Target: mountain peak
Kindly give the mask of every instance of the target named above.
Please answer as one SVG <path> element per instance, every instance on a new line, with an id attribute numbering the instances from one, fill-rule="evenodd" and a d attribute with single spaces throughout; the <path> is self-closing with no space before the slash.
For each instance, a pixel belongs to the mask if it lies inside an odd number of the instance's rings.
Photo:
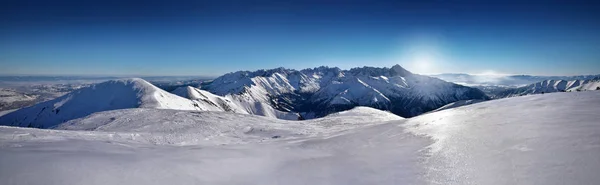
<path id="1" fill-rule="evenodd" d="M 392 76 L 400 76 L 404 77 L 405 76 L 411 75 L 413 74 L 409 71 L 405 69 L 398 64 L 397 64 L 393 66 L 392 66 L 391 70 Z"/>
<path id="2" fill-rule="evenodd" d="M 0 117 L 0 125 L 25 126 L 48 128 L 69 120 L 81 118 L 96 112 L 111 110 L 131 108 L 149 108 L 166 109 L 189 110 L 199 110 L 192 101 L 169 93 L 159 88 L 140 78 L 133 78 L 129 79 L 124 79 L 112 80 L 92 85 L 92 86 L 79 89 L 65 95 L 52 100 L 40 103 L 33 106 L 23 108 Z"/>

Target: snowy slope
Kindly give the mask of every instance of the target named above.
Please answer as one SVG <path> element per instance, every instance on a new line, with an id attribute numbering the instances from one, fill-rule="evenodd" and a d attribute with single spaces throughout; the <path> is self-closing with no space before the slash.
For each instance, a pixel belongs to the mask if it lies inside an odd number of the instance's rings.
<path id="1" fill-rule="evenodd" d="M 9 109 L 11 110 L 6 110 L 0 111 L 0 116 L 3 116 L 4 115 L 15 111 L 19 109 Z"/>
<path id="2" fill-rule="evenodd" d="M 316 127 L 308 122 L 317 120 L 291 122 L 255 116 L 218 112 L 199 112 L 200 118 L 192 118 L 196 113 L 190 112 L 182 113 L 186 119 L 203 120 L 202 113 L 208 118 L 224 119 L 223 124 L 233 124 L 260 125 L 269 120 L 283 123 L 274 123 L 264 140 L 234 144 L 216 143 L 205 145 L 174 146 L 168 143 L 152 142 L 137 138 L 145 133 L 161 134 L 169 131 L 168 127 L 151 126 L 145 129 L 142 122 L 130 129 L 125 125 L 107 123 L 104 131 L 80 131 L 46 130 L 11 127 L 0 127 L 0 178 L 5 185 L 22 184 L 93 184 L 317 184 L 540 184 L 597 184 L 600 180 L 597 174 L 600 169 L 600 121 L 600 106 L 600 91 L 590 91 L 527 96 L 494 100 L 423 115 L 417 117 L 376 124 L 366 124 L 340 132 L 329 132 L 327 127 Z M 278 138 L 268 138 L 274 133 L 291 134 L 280 130 L 309 130 L 320 129 L 320 134 L 296 135 L 294 139 Z M 174 133 L 185 132 L 186 124 L 195 124 L 190 122 L 180 123 L 175 120 L 166 125 L 173 125 Z M 163 111 L 168 115 L 174 110 L 129 109 L 121 111 L 149 111 L 148 115 Z M 252 139 L 258 135 L 237 133 L 233 131 L 222 134 Z M 189 128 L 207 124 L 206 130 L 220 124 L 201 123 Z M 338 115 L 355 115 L 354 110 Z M 245 124 L 239 120 L 240 116 L 247 120 Z M 122 116 L 116 115 L 116 120 L 123 120 Z M 345 122 L 356 122 L 351 118 Z M 337 117 L 333 115 L 321 119 Z"/>
<path id="3" fill-rule="evenodd" d="M 192 87 L 188 86 L 183 87 L 179 87 L 170 93 L 192 100 L 202 106 L 199 107 L 206 107 L 208 111 L 222 111 L 240 113 L 244 113 L 249 114 L 245 110 L 237 106 L 230 100 L 226 98 L 215 95 L 209 92 Z"/>
<path id="4" fill-rule="evenodd" d="M 110 110 L 130 108 L 149 108 L 166 109 L 189 110 L 203 110 L 207 109 L 187 99 L 166 92 L 139 78 L 131 79 L 113 80 L 97 84 L 80 89 L 55 99 L 17 110 L 0 117 L 0 125 L 6 125 L 28 127 L 48 128 L 69 120 L 86 116 L 95 112 Z"/>
<path id="5" fill-rule="evenodd" d="M 536 94 L 557 92 L 576 91 L 579 89 L 580 91 L 587 90 L 596 90 L 596 88 L 600 86 L 600 80 L 596 79 L 590 80 L 569 80 L 571 81 L 563 80 L 547 80 L 535 83 L 525 86 L 517 88 L 513 88 L 502 91 L 496 93 L 496 96 L 501 98 L 504 97 L 510 97 L 526 95 L 531 94 Z"/>
<path id="6" fill-rule="evenodd" d="M 128 134 L 135 133 L 135 137 L 124 137 L 127 139 L 135 140 L 136 142 L 156 144 L 196 145 L 198 144 L 209 145 L 243 143 L 252 142 L 258 142 L 272 137 L 277 135 L 287 138 L 291 138 L 309 134 L 315 129 L 303 127 L 295 122 L 260 116 L 222 112 L 205 111 L 205 112 L 159 109 L 145 109 L 136 108 L 132 109 L 127 109 L 99 112 L 83 118 L 72 120 L 59 125 L 54 129 L 71 130 L 89 130 L 107 132 L 115 132 Z"/>
<path id="7" fill-rule="evenodd" d="M 600 75 L 589 75 L 567 76 L 543 76 L 521 75 L 513 75 L 491 74 L 475 74 L 477 75 L 469 74 L 440 74 L 436 75 L 431 75 L 431 76 L 439 78 L 443 80 L 459 84 L 463 84 L 469 86 L 497 86 L 514 87 L 518 87 L 536 83 L 547 80 L 563 80 L 567 81 L 582 80 L 589 80 L 600 77 Z"/>
<path id="8" fill-rule="evenodd" d="M 237 113 L 259 115 L 273 118 L 277 118 L 287 120 L 298 120 L 299 116 L 297 113 L 280 111 L 275 109 L 264 102 L 244 96 L 233 96 L 229 95 L 222 97 L 203 90 L 188 86 L 175 89 L 172 93 L 177 95 L 194 101 L 201 105 L 200 107 L 209 107 L 208 111 L 220 111 L 233 112 Z"/>
<path id="9" fill-rule="evenodd" d="M 211 82 L 202 85 L 202 89 L 223 96 L 230 96 L 243 102 L 259 102 L 263 104 L 285 112 L 299 112 L 306 118 L 322 117 L 328 114 L 350 109 L 357 106 L 366 106 L 390 111 L 404 117 L 411 117 L 440 107 L 446 104 L 460 100 L 477 99 L 489 99 L 484 93 L 477 89 L 458 85 L 434 78 L 411 73 L 400 66 L 396 65 L 390 68 L 382 68 L 366 67 L 343 70 L 336 68 L 322 67 L 297 71 L 297 70 L 280 68 L 268 70 L 251 71 L 241 71 L 224 75 Z"/>
<path id="10" fill-rule="evenodd" d="M 450 103 L 441 107 L 437 109 L 432 111 L 433 112 L 435 112 L 443 110 L 455 108 L 459 107 L 473 104 L 477 103 L 484 102 L 484 100 L 461 100 L 456 102 Z"/>
<path id="11" fill-rule="evenodd" d="M 37 97 L 37 95 L 30 95 L 20 92 L 17 91 L 13 89 L 4 88 L 0 88 L 0 104 L 10 104 L 14 102 L 25 101 L 31 101 L 36 99 Z"/>
<path id="12" fill-rule="evenodd" d="M 270 139 L 274 136 L 284 139 L 315 136 L 321 134 L 341 131 L 371 125 L 379 124 L 386 121 L 401 120 L 402 118 L 390 113 L 366 107 L 358 107 L 351 110 L 341 112 L 322 118 L 303 121 L 290 121 L 260 116 L 218 112 L 204 112 L 158 109 L 146 109 L 136 108 L 99 112 L 83 118 L 77 119 L 58 125 L 55 129 L 64 130 L 87 130 L 125 133 L 125 140 L 134 140 L 138 142 L 156 144 L 170 144 L 185 145 L 198 144 L 211 145 L 256 142 Z M 135 133 L 135 137 L 129 137 L 129 133 Z"/>
<path id="13" fill-rule="evenodd" d="M 581 91 L 596 90 L 600 90 L 600 77 L 598 78 L 597 78 L 587 81 L 586 82 L 574 87 L 569 88 L 567 91 L 571 92 L 574 91 Z"/>
<path id="14" fill-rule="evenodd" d="M 406 121 L 404 125 L 411 133 L 431 137 L 435 142 L 427 148 L 430 156 L 423 164 L 428 167 L 426 178 L 441 184 L 597 184 L 600 180 L 596 172 L 600 169 L 600 159 L 596 156 L 600 155 L 600 113 L 600 92 L 556 93 L 509 98 L 489 101 L 424 115 Z"/>

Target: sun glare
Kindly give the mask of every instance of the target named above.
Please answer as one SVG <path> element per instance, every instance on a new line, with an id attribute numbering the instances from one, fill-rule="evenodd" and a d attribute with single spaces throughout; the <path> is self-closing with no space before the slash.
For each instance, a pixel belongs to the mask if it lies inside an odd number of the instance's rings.
<path id="1" fill-rule="evenodd" d="M 412 61 L 413 64 L 411 65 L 414 67 L 413 71 L 417 71 L 420 73 L 431 73 L 432 71 L 433 64 L 431 64 L 435 61 L 433 56 L 431 54 L 423 53 L 419 53 L 421 54 L 417 54 Z"/>

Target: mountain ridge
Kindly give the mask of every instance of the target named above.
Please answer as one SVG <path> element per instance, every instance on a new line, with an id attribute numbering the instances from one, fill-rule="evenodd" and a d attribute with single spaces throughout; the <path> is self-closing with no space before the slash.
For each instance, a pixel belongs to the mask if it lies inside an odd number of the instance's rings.
<path id="1" fill-rule="evenodd" d="M 201 111 L 218 111 L 257 115 L 289 120 L 320 118 L 330 114 L 351 109 L 359 106 L 363 106 L 391 112 L 402 117 L 412 117 L 438 108 L 452 102 L 475 99 L 485 100 L 490 99 L 480 90 L 444 81 L 436 78 L 415 74 L 395 64 L 392 68 L 362 67 L 345 70 L 335 67 L 318 67 L 299 70 L 280 68 L 251 71 L 239 71 L 226 74 L 208 83 L 202 83 L 200 89 L 188 86 L 175 89 L 169 93 L 140 78 L 112 80 L 82 88 L 50 101 L 44 102 L 12 112 L 0 117 L 0 124 L 5 125 L 27 127 L 49 128 L 66 121 L 87 116 L 93 113 L 118 109 L 139 108 L 167 109 Z"/>
<path id="2" fill-rule="evenodd" d="M 347 110 L 357 106 L 366 106 L 384 110 L 388 110 L 403 117 L 412 117 L 458 100 L 479 99 L 485 100 L 490 99 L 484 93 L 477 89 L 464 86 L 444 81 L 436 78 L 415 74 L 395 64 L 392 68 L 360 67 L 345 70 L 335 67 L 328 67 L 324 66 L 299 70 L 282 68 L 266 69 L 254 71 L 239 71 L 226 74 L 206 83 L 200 84 L 202 89 L 221 96 L 227 95 L 236 97 L 241 96 L 250 101 L 267 102 L 276 109 L 283 111 L 299 112 L 305 118 L 322 117 L 330 113 Z"/>
<path id="3" fill-rule="evenodd" d="M 0 117 L 0 125 L 6 125 L 26 127 L 48 128 L 69 120 L 83 117 L 96 112 L 119 109 L 130 108 L 147 108 L 164 109 L 187 110 L 204 110 L 198 104 L 192 101 L 167 92 L 159 88 L 140 78 L 112 80 L 92 85 L 91 86 L 79 89 L 55 99 L 44 102 L 20 109 Z"/>
<path id="4" fill-rule="evenodd" d="M 498 98 L 502 98 L 509 97 L 526 95 L 531 94 L 538 94 L 558 92 L 568 92 L 579 91 L 596 90 L 600 89 L 600 77 L 596 77 L 590 80 L 546 80 L 534 83 L 521 87 L 508 89 L 494 93 Z"/>

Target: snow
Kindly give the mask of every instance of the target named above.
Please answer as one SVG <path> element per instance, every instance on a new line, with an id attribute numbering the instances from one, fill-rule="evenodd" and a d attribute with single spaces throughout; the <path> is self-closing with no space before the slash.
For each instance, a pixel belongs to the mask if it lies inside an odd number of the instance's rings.
<path id="1" fill-rule="evenodd" d="M 394 116 L 382 111 L 361 107 L 313 120 L 299 121 L 288 121 L 258 116 L 223 112 L 202 112 L 141 108 L 101 112 L 59 126 L 58 128 L 75 130 L 49 130 L 0 126 L 0 180 L 6 185 L 21 184 L 219 184 L 455 184 L 597 184 L 600 180 L 597 174 L 600 169 L 600 113 L 600 91 L 589 91 L 525 96 L 488 101 L 409 118 L 380 119 Z M 184 136 L 189 134 L 197 137 L 164 137 L 169 136 Z M 282 137 L 273 138 L 276 134 Z"/>
<path id="2" fill-rule="evenodd" d="M 572 77 L 563 77 L 566 78 L 574 78 L 578 77 L 582 79 L 570 80 L 547 80 L 541 81 L 520 87 L 516 88 L 497 87 L 491 86 L 485 86 L 479 87 L 486 91 L 491 97 L 495 98 L 499 98 L 512 97 L 533 94 L 537 94 L 559 92 L 585 91 L 590 90 L 597 90 L 600 86 L 600 77 L 589 79 L 589 76 L 576 76 Z"/>
<path id="3" fill-rule="evenodd" d="M 600 79 L 598 79 L 594 80 L 586 81 L 586 82 L 582 84 L 568 89 L 567 91 L 580 91 L 595 90 L 599 90 L 600 88 Z"/>
<path id="4" fill-rule="evenodd" d="M 137 78 L 132 79 L 112 80 L 76 90 L 70 93 L 55 99 L 17 110 L 0 117 L 0 125 L 6 125 L 28 127 L 35 127 L 48 128 L 69 120 L 83 117 L 95 112 L 129 108 L 149 108 L 166 109 L 189 110 L 202 110 L 202 108 L 195 106 L 194 102 L 189 100 L 169 93 L 156 87 L 144 80 Z"/>
<path id="5" fill-rule="evenodd" d="M 573 82 L 577 80 L 589 80 L 600 77 L 600 75 L 590 75 L 568 76 L 536 76 L 524 75 L 490 74 L 440 74 L 438 75 L 431 75 L 443 80 L 459 84 L 464 84 L 468 86 L 496 86 L 517 87 L 544 81 L 547 80 L 553 80 L 557 81 L 559 80 Z M 567 86 L 571 86 L 570 84 Z"/>
<path id="6" fill-rule="evenodd" d="M 195 88 L 190 86 L 180 87 L 171 92 L 172 93 L 179 96 L 192 100 L 198 105 L 206 111 L 222 111 L 240 113 L 244 113 L 249 114 L 244 110 L 237 106 L 230 100 L 224 97 L 218 96 L 206 91 Z"/>
<path id="7" fill-rule="evenodd" d="M 349 110 L 335 113 L 329 115 L 324 118 L 326 118 L 343 117 L 341 118 L 356 117 L 365 117 L 371 119 L 378 119 L 378 121 L 385 121 L 389 120 L 404 119 L 391 113 L 386 111 L 383 111 L 368 107 L 363 107 L 359 106 Z M 364 122 L 369 120 L 361 120 L 361 122 Z"/>
<path id="8" fill-rule="evenodd" d="M 261 116 L 218 112 L 203 112 L 157 109 L 146 109 L 136 108 L 99 112 L 83 118 L 77 119 L 58 125 L 55 129 L 66 130 L 88 130 L 108 132 L 126 132 L 121 138 L 138 142 L 157 144 L 193 145 L 204 144 L 224 144 L 258 142 L 269 140 L 274 136 L 286 139 L 301 137 L 310 137 L 328 133 L 342 131 L 363 126 L 377 124 L 387 121 L 404 119 L 391 113 L 365 107 L 358 107 L 351 110 L 337 113 L 323 118 L 304 121 L 290 121 Z M 128 136 L 132 134 L 136 135 L 133 139 Z"/>
<path id="9" fill-rule="evenodd" d="M 400 66 L 396 65 L 390 68 L 363 67 L 344 70 L 337 68 L 322 67 L 297 71 L 298 70 L 279 68 L 252 72 L 246 71 L 241 71 L 224 75 L 205 85 L 201 88 L 220 96 L 231 97 L 239 102 L 260 102 L 265 108 L 269 106 L 281 110 L 293 110 L 305 115 L 311 114 L 320 117 L 325 116 L 333 110 L 343 110 L 357 106 L 365 106 L 389 110 L 401 116 L 410 117 L 417 115 L 455 101 L 473 99 L 489 99 L 486 95 L 478 89 L 462 86 L 431 77 L 411 73 Z"/>
<path id="10" fill-rule="evenodd" d="M 484 102 L 484 100 L 461 100 L 443 106 L 431 112 L 435 112 L 443 110 L 455 108 L 468 105 L 477 103 Z"/>
<path id="11" fill-rule="evenodd" d="M 428 169 L 426 177 L 436 184 L 597 184 L 600 180 L 597 173 L 600 169 L 600 142 L 600 113 L 600 92 L 583 92 L 579 93 L 557 93 L 541 95 L 535 95 L 489 101 L 420 116 L 407 120 L 404 126 L 414 134 L 430 137 L 436 142 L 428 147 L 430 157 L 423 163 Z"/>
<path id="12" fill-rule="evenodd" d="M 6 104 L 14 102 L 23 101 L 30 101 L 34 100 L 39 96 L 35 95 L 29 95 L 22 93 L 19 92 L 13 89 L 1 88 L 0 89 L 0 103 L 4 103 Z"/>
<path id="13" fill-rule="evenodd" d="M 124 132 L 125 134 L 121 138 L 138 142 L 153 144 L 196 145 L 212 145 L 257 142 L 265 140 L 269 140 L 274 136 L 279 136 L 287 139 L 310 134 L 316 132 L 315 128 L 307 128 L 294 122 L 259 116 L 220 112 L 202 112 L 171 110 L 150 109 L 129 109 L 99 112 L 83 118 L 70 121 L 57 126 L 56 129 L 73 130 L 89 130 L 107 132 Z M 127 137 L 132 134 L 136 137 Z"/>
<path id="14" fill-rule="evenodd" d="M 208 111 L 221 111 L 248 114 L 258 115 L 273 118 L 277 118 L 287 120 L 298 120 L 299 116 L 297 113 L 280 111 L 263 102 L 268 101 L 268 98 L 264 97 L 259 100 L 255 99 L 254 97 L 263 95 L 254 95 L 257 93 L 252 93 L 235 96 L 234 95 L 220 96 L 211 93 L 207 91 L 188 86 L 186 87 L 182 87 L 175 89 L 172 93 L 179 96 L 192 100 L 203 110 Z M 252 90 L 248 90 L 248 92 L 252 92 Z"/>
<path id="15" fill-rule="evenodd" d="M 3 116 L 4 115 L 15 111 L 19 109 L 9 109 L 11 110 L 6 110 L 0 111 L 0 116 Z"/>

